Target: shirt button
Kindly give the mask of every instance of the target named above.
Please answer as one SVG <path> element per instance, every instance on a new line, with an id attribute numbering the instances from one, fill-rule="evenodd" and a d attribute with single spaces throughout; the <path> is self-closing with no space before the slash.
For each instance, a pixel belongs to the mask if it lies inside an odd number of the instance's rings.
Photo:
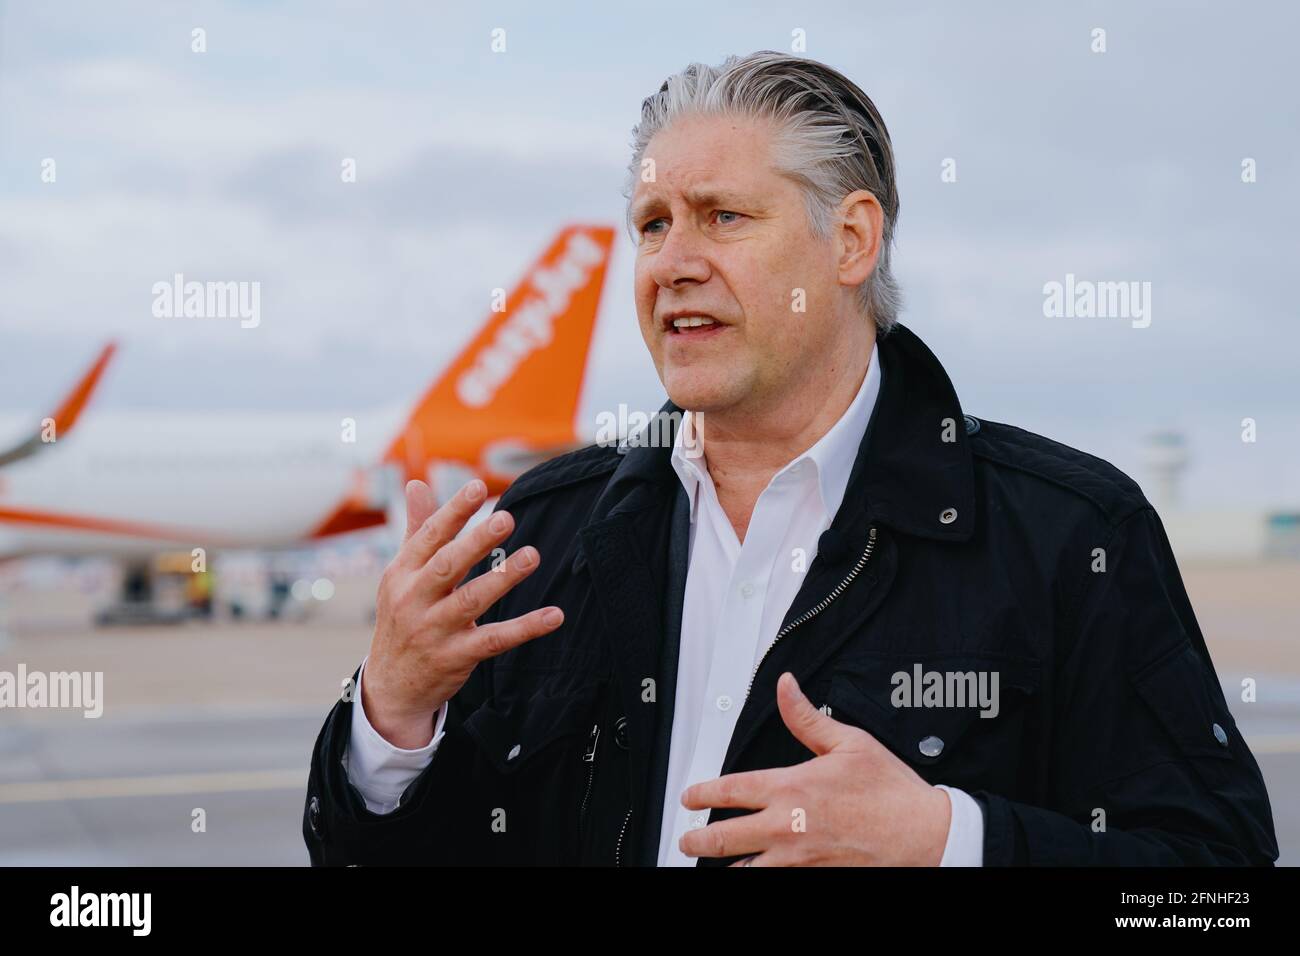
<path id="1" fill-rule="evenodd" d="M 705 826 L 707 819 L 705 814 L 696 814 L 691 821 L 691 826 L 694 828 L 701 828 Z"/>
<path id="2" fill-rule="evenodd" d="M 1212 726 L 1212 732 L 1217 742 L 1222 746 L 1227 747 L 1229 742 L 1227 734 L 1222 726 L 1216 722 Z"/>
<path id="3" fill-rule="evenodd" d="M 740 593 L 746 598 L 751 597 L 754 592 L 754 588 L 751 582 L 744 582 L 740 588 Z"/>
<path id="4" fill-rule="evenodd" d="M 932 735 L 924 738 L 918 743 L 918 748 L 923 755 L 927 757 L 936 757 L 940 755 L 944 748 L 944 743 L 941 738 Z"/>
<path id="5" fill-rule="evenodd" d="M 716 700 L 716 705 L 719 710 L 724 712 L 729 710 L 732 704 L 732 699 L 726 695 L 721 695 Z"/>

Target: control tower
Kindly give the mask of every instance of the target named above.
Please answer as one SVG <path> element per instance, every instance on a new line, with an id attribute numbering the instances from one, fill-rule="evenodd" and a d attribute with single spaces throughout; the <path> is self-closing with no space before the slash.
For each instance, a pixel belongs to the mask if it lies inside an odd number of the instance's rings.
<path id="1" fill-rule="evenodd" d="M 1145 464 L 1152 478 L 1151 493 L 1148 497 L 1157 509 L 1174 509 L 1180 505 L 1180 480 L 1189 460 L 1189 456 L 1185 437 L 1181 432 L 1170 430 L 1157 432 L 1148 436 L 1144 454 Z"/>

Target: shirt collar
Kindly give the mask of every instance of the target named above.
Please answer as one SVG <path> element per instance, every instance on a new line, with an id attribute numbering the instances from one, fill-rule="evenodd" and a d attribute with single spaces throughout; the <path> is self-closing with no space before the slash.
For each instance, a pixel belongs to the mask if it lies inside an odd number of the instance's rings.
<path id="1" fill-rule="evenodd" d="M 814 445 L 787 464 L 773 476 L 773 481 L 801 467 L 812 467 L 815 471 L 822 503 L 828 518 L 834 516 L 843 500 L 854 464 L 881 387 L 882 374 L 876 348 L 874 344 L 867 371 L 855 397 L 848 408 L 834 424 Z M 698 453 L 699 445 L 690 441 L 699 434 L 693 427 L 687 428 L 686 417 L 694 416 L 692 412 L 684 411 L 682 425 L 676 433 L 670 462 L 686 491 L 690 507 L 690 521 L 695 521 L 698 498 L 708 471 L 702 456 Z M 803 466 L 807 460 L 812 466 Z"/>
<path id="2" fill-rule="evenodd" d="M 978 519 L 974 469 L 974 448 L 984 442 L 980 420 L 965 416 L 949 376 L 930 348 L 906 324 L 898 322 L 877 336 L 881 380 L 875 406 L 832 526 L 854 540 L 866 538 L 869 528 L 877 523 L 900 533 L 937 541 L 962 542 L 971 539 Z M 518 479 L 503 496 L 498 507 L 511 507 L 529 495 L 541 493 L 562 482 L 610 472 L 588 515 L 573 567 L 576 574 L 586 564 L 592 541 L 641 510 L 663 508 L 664 499 L 684 490 L 671 465 L 671 442 L 608 449 L 603 456 L 562 456 Z M 667 399 L 659 411 L 674 437 L 684 410 Z M 946 428 L 957 423 L 950 440 L 935 440 L 935 422 Z"/>

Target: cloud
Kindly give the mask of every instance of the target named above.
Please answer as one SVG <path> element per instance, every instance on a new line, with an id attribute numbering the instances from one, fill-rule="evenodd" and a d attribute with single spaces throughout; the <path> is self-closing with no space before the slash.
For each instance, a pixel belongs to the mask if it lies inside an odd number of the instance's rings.
<path id="1" fill-rule="evenodd" d="M 310 407 L 404 401 L 427 383 L 483 319 L 491 288 L 510 285 L 564 220 L 620 221 L 628 136 L 642 98 L 685 62 L 783 45 L 795 26 L 806 29 L 811 53 L 848 73 L 878 101 L 896 143 L 902 200 L 897 265 L 909 306 L 904 318 L 941 355 L 970 410 L 1136 458 L 1141 433 L 1173 422 L 1211 448 L 1251 413 L 1281 437 L 1296 418 L 1293 210 L 1300 204 L 1300 128 L 1290 48 L 1297 12 L 1273 9 L 1270 29 L 1252 7 L 1231 19 L 1176 4 L 1096 4 L 1081 12 L 1026 4 L 1000 7 L 822 4 L 791 17 L 787 3 L 759 3 L 744 18 L 692 4 L 576 14 L 515 3 L 483 10 L 298 3 L 187 8 L 125 3 L 6 6 L 0 38 L 0 283 L 0 408 L 24 407 L 74 371 L 78 356 L 110 334 L 127 340 L 105 402 L 160 407 Z M 583 408 L 657 407 L 662 394 L 641 343 L 632 310 L 630 248 L 619 239 Z M 262 282 L 264 322 L 257 330 L 152 319 L 151 285 L 174 275 Z M 1085 278 L 1152 282 L 1153 325 L 1139 331 L 1123 321 L 1045 319 L 1041 287 L 1069 272 Z M 1201 474 L 1227 476 L 1262 499 L 1290 494 L 1279 476 L 1296 475 L 1300 442 L 1272 437 L 1251 465 L 1224 453 L 1202 457 Z M 486 40 L 496 25 L 509 29 L 510 53 L 493 57 Z M 209 53 L 189 52 L 190 29 L 208 29 Z M 1089 52 L 1090 30 L 1108 29 L 1108 53 Z M 1258 161 L 1258 183 L 1240 182 L 1242 158 Z M 41 183 L 40 161 L 55 158 L 58 182 Z M 940 181 L 940 162 L 956 159 L 958 182 Z M 356 159 L 357 183 L 340 181 L 342 159 Z"/>

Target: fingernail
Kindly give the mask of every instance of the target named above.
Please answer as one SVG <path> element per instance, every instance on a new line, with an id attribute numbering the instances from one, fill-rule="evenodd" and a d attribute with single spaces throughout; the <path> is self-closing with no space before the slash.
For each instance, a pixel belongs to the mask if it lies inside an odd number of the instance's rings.
<path id="1" fill-rule="evenodd" d="M 466 495 L 470 501 L 478 501 L 486 494 L 486 486 L 480 479 L 475 479 L 467 485 Z"/>
<path id="2" fill-rule="evenodd" d="M 505 531 L 508 525 L 508 519 L 504 512 L 498 512 L 490 519 L 490 530 L 499 533 Z"/>
<path id="3" fill-rule="evenodd" d="M 563 616 L 561 612 L 555 608 L 549 608 L 541 614 L 543 623 L 549 626 L 554 626 L 559 624 Z"/>
<path id="4" fill-rule="evenodd" d="M 520 549 L 520 551 L 516 557 L 516 567 L 521 570 L 525 570 L 531 567 L 536 563 L 537 557 L 536 549 L 530 546 Z"/>

